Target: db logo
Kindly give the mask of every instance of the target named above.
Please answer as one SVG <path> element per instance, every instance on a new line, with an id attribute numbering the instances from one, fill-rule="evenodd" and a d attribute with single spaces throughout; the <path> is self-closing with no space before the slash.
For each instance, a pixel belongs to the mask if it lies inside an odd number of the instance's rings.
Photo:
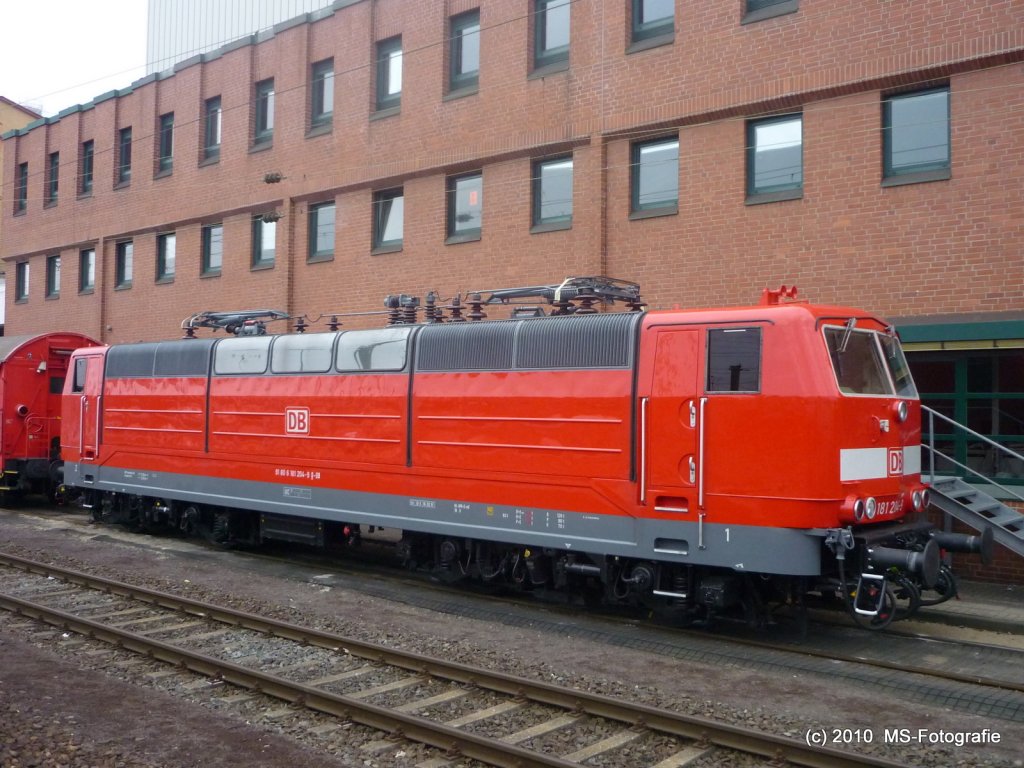
<path id="1" fill-rule="evenodd" d="M 285 410 L 286 426 L 286 433 L 291 434 L 309 434 L 309 408 L 289 407 Z"/>
<path id="2" fill-rule="evenodd" d="M 888 451 L 888 476 L 902 476 L 903 472 L 903 452 L 902 448 L 890 448 Z"/>

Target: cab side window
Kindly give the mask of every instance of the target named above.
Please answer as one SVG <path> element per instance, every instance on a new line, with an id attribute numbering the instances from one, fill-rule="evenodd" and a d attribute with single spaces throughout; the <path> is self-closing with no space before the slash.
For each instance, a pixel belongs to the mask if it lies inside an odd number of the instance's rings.
<path id="1" fill-rule="evenodd" d="M 74 375 L 72 389 L 72 393 L 80 393 L 85 391 L 86 381 L 86 376 L 88 361 L 86 358 L 78 358 L 75 362 Z"/>
<path id="2" fill-rule="evenodd" d="M 709 329 L 707 339 L 708 348 L 706 392 L 729 392 L 756 393 L 760 391 L 761 341 L 761 328 L 733 328 Z"/>

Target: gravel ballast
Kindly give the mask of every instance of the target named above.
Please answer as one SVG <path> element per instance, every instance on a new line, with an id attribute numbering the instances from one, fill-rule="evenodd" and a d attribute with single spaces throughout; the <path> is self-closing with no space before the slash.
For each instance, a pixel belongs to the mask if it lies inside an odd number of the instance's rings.
<path id="1" fill-rule="evenodd" d="M 594 642 L 576 629 L 596 620 L 581 614 L 561 633 L 444 615 L 401 602 L 384 601 L 352 589 L 322 586 L 305 568 L 270 566 L 265 559 L 214 550 L 185 541 L 133 535 L 86 523 L 80 514 L 40 517 L 0 510 L 0 550 L 145 586 L 391 646 L 700 715 L 756 726 L 769 733 L 803 739 L 808 731 L 838 727 L 872 732 L 872 742 L 858 748 L 920 766 L 1024 766 L 1018 746 L 1024 742 L 1024 727 L 933 707 L 919 706 L 809 674 L 692 663 Z M 274 767 L 310 764 L 371 766 L 416 765 L 439 753 L 402 744 L 374 751 L 362 748 L 381 738 L 354 726 L 326 740 L 309 739 L 309 725 L 295 725 L 303 717 L 247 724 L 238 706 L 214 711 L 190 705 L 186 697 L 157 688 L 134 685 L 73 663 L 76 655 L 59 651 L 60 636 L 31 640 L 27 631 L 10 629 L 11 619 L 0 616 L 0 766 L 181 766 L 249 764 Z M 884 744 L 885 728 L 912 732 L 977 734 L 987 727 L 1000 734 L 999 744 Z M 655 747 L 624 754 L 638 766 L 659 750 Z M 464 704 L 458 699 L 447 705 L 457 715 Z M 229 652 L 248 655 L 251 649 L 236 648 Z"/>

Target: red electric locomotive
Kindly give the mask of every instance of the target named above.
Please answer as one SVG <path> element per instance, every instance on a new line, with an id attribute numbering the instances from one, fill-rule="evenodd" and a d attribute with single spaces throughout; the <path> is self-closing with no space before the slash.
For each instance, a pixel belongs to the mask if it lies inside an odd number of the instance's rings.
<path id="1" fill-rule="evenodd" d="M 263 336 L 240 312 L 227 322 L 239 335 L 79 350 L 65 390 L 63 445 L 67 483 L 79 489 L 97 518 L 205 532 L 216 539 L 256 542 L 272 538 L 320 544 L 357 538 L 360 525 L 402 529 L 399 551 L 405 560 L 452 579 L 469 576 L 521 585 L 598 591 L 608 600 L 638 602 L 695 620 L 731 610 L 762 619 L 762 606 L 817 590 L 844 595 L 853 614 L 873 628 L 889 623 L 900 596 L 916 607 L 920 589 L 933 587 L 940 571 L 938 545 L 957 551 L 981 551 L 987 539 L 936 533 L 921 517 L 929 498 L 921 477 L 919 401 L 898 340 L 887 323 L 856 309 L 780 301 L 780 292 L 768 292 L 758 307 L 644 312 L 634 284 L 598 278 L 490 295 L 491 302 L 543 295 L 560 315 L 458 323 L 467 308 L 456 303 L 447 318 L 431 304 L 424 324 L 399 322 L 415 318 L 415 303 L 404 302 L 385 329 Z M 625 299 L 635 311 L 597 313 L 593 304 Z M 478 297 L 468 315 L 479 318 L 486 301 Z"/>
<path id="2" fill-rule="evenodd" d="M 64 332 L 2 337 L 0 341 L 0 452 L 2 456 L 2 477 L 0 481 L 0 494 L 6 499 L 25 492 L 51 492 L 60 485 L 60 450 L 61 396 L 69 360 L 73 350 L 86 346 L 94 346 L 99 343 L 81 334 Z"/>

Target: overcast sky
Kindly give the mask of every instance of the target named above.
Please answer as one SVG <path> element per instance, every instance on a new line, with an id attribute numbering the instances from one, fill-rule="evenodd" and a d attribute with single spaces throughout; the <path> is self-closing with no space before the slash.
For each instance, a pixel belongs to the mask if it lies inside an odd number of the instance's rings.
<path id="1" fill-rule="evenodd" d="M 0 0 L 3 5 L 0 26 L 0 95 L 40 111 L 45 116 L 53 115 L 69 106 L 90 101 L 96 96 L 111 90 L 125 87 L 145 74 L 146 46 L 146 0 Z"/>

